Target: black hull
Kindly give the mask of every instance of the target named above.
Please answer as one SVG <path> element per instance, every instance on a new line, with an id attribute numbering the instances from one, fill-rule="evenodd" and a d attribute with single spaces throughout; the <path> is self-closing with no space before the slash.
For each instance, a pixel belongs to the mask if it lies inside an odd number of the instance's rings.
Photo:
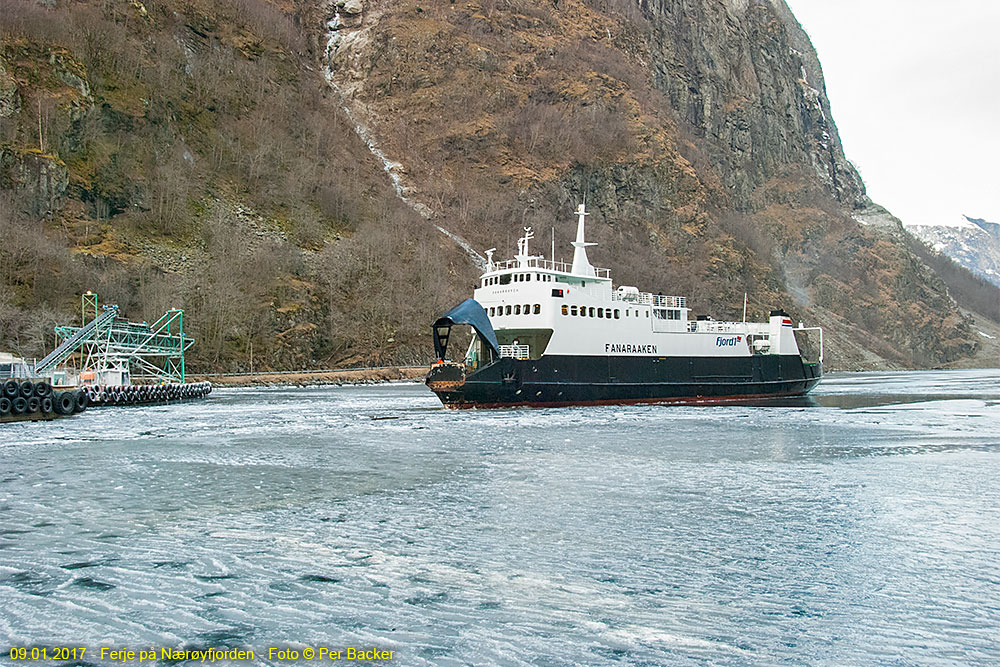
<path id="1" fill-rule="evenodd" d="M 803 396 L 816 386 L 822 377 L 821 364 L 804 363 L 799 355 L 757 355 L 750 357 L 678 357 L 660 358 L 638 357 L 588 357 L 550 356 L 535 360 L 518 360 L 505 358 L 466 376 L 460 366 L 449 364 L 436 365 L 428 375 L 427 384 L 449 408 L 529 406 L 544 407 L 611 404 L 677 402 Z"/>

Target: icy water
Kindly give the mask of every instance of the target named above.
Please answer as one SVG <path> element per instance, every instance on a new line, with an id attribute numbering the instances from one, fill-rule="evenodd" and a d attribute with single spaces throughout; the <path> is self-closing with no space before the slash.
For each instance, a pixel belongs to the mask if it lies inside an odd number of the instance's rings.
<path id="1" fill-rule="evenodd" d="M 205 402 L 177 406 L 95 410 L 69 421 L 0 426 L 0 662 L 9 665 L 8 646 L 225 647 L 372 647 L 395 650 L 393 665 L 935 664 L 1000 663 L 1000 370 L 830 375 L 810 400 L 771 405 L 655 406 L 451 412 L 421 385 L 217 391 Z"/>

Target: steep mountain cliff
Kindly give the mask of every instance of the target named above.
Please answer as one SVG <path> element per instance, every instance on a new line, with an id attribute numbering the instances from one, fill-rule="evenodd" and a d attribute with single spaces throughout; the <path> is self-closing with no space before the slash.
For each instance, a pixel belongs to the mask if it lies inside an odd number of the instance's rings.
<path id="1" fill-rule="evenodd" d="M 71 319 L 79 292 L 93 288 L 137 319 L 174 305 L 187 307 L 189 328 L 200 339 L 195 364 L 228 369 L 246 368 L 252 348 L 258 369 L 427 360 L 431 350 L 426 324 L 439 312 L 468 293 L 477 275 L 478 249 L 499 246 L 505 255 L 526 224 L 564 250 L 573 233 L 572 208 L 587 199 L 595 263 L 612 268 L 617 282 L 686 295 L 698 313 L 735 317 L 749 291 L 752 315 L 776 306 L 827 328 L 830 365 L 849 368 L 948 364 L 970 358 L 981 345 L 954 291 L 909 247 L 897 221 L 866 198 L 862 181 L 843 154 L 815 52 L 783 0 L 476 0 L 335 0 L 10 1 L 0 17 L 0 234 L 0 345 L 31 356 L 42 352 L 52 322 Z"/>

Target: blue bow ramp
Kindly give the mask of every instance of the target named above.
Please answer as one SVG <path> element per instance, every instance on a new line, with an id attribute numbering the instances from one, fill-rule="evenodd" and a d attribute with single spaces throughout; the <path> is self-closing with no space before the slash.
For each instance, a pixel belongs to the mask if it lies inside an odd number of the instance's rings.
<path id="1" fill-rule="evenodd" d="M 499 346 L 497 338 L 487 313 L 476 300 L 469 298 L 437 319 L 432 326 L 436 354 L 438 359 L 444 360 L 451 327 L 460 324 L 470 325 L 481 339 L 490 346 L 497 357 L 499 357 Z"/>

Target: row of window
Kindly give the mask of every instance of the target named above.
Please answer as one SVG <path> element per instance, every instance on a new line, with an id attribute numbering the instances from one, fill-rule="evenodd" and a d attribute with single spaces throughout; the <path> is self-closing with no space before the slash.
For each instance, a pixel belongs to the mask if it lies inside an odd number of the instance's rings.
<path id="1" fill-rule="evenodd" d="M 602 308 L 570 306 L 564 305 L 561 308 L 562 315 L 566 315 L 587 317 L 589 311 L 589 317 L 605 318 L 610 319 L 620 319 L 620 309 L 606 309 Z"/>
<path id="2" fill-rule="evenodd" d="M 592 317 L 610 319 L 621 319 L 621 311 L 618 309 L 611 309 L 577 306 L 571 306 L 563 305 L 561 308 L 562 315 L 588 317 Z M 636 310 L 625 310 L 625 316 L 641 317 L 640 312 L 637 308 Z M 648 309 L 645 313 L 646 318 L 650 317 Z"/>
<path id="3" fill-rule="evenodd" d="M 483 287 L 497 284 L 506 285 L 512 282 L 527 282 L 532 280 L 533 275 L 535 280 L 541 282 L 553 282 L 554 276 L 546 274 L 539 274 L 523 273 L 521 274 L 504 274 L 484 279 L 483 282 Z"/>
<path id="4" fill-rule="evenodd" d="M 540 304 L 534 304 L 533 309 L 530 304 L 524 304 L 523 307 L 519 304 L 511 306 L 512 305 L 494 307 L 490 307 L 489 313 L 490 317 L 508 315 L 534 314 L 536 315 L 540 314 L 541 307 Z"/>
<path id="5" fill-rule="evenodd" d="M 621 319 L 621 311 L 617 309 L 562 305 L 561 310 L 562 315 L 608 319 Z M 501 306 L 491 306 L 488 312 L 490 317 L 509 315 L 539 315 L 541 311 L 541 304 L 523 304 Z M 668 311 L 668 316 L 664 318 L 658 314 L 656 315 L 662 319 L 679 319 L 680 311 Z M 641 317 L 640 310 L 626 310 L 625 316 Z M 644 316 L 649 317 L 648 309 Z"/>
<path id="6" fill-rule="evenodd" d="M 681 320 L 682 318 L 681 311 L 673 309 L 668 310 L 658 309 L 653 309 L 654 317 L 658 319 L 675 320 Z"/>
<path id="7" fill-rule="evenodd" d="M 563 305 L 560 312 L 565 316 L 575 316 L 608 319 L 621 319 L 621 313 L 620 309 L 601 308 Z M 541 304 L 523 304 L 501 306 L 490 306 L 488 313 L 490 317 L 509 315 L 539 315 L 541 311 Z M 625 316 L 641 317 L 640 312 L 637 308 L 636 310 L 627 310 Z M 675 317 L 668 317 L 668 319 L 679 319 L 680 310 Z M 648 309 L 644 316 L 649 317 Z"/>

